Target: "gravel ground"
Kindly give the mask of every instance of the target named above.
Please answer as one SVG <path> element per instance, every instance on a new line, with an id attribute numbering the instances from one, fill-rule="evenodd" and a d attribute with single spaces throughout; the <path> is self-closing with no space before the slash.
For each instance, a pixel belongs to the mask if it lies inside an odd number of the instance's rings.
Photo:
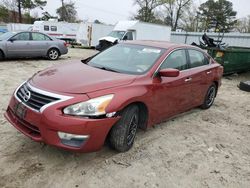
<path id="1" fill-rule="evenodd" d="M 106 146 L 100 151 L 95 153 L 81 154 L 70 153 L 53 147 L 36 143 L 24 136 L 11 126 L 3 117 L 11 95 L 16 87 L 36 72 L 49 66 L 66 62 L 71 60 L 90 56 L 96 52 L 92 50 L 70 49 L 69 54 L 54 62 L 42 59 L 30 60 L 12 60 L 0 62 L 0 170 L 0 187 L 50 188 L 63 187 L 145 187 L 151 188 L 156 187 L 203 187 L 250 188 L 250 94 L 239 90 L 237 86 L 241 80 L 250 80 L 250 73 L 225 77 L 214 105 L 211 109 L 204 111 L 200 109 L 195 109 L 166 122 L 158 125 L 146 131 L 139 131 L 133 148 L 125 153 L 116 153 Z"/>

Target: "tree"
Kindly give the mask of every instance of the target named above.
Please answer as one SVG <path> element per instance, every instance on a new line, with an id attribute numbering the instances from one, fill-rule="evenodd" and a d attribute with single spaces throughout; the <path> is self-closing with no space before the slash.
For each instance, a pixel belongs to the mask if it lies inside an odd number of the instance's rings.
<path id="1" fill-rule="evenodd" d="M 236 30 L 242 33 L 250 33 L 250 15 L 246 17 L 239 20 L 238 21 L 236 26 Z"/>
<path id="2" fill-rule="evenodd" d="M 16 22 L 18 17 L 17 12 L 18 12 L 17 1 L 18 0 L 2 0 L 1 3 L 1 5 L 5 7 L 8 11 L 8 21 L 5 22 Z"/>
<path id="3" fill-rule="evenodd" d="M 209 0 L 204 3 L 200 5 L 199 10 L 203 24 L 204 31 L 207 31 L 214 28 L 214 32 L 221 31 L 229 32 L 234 26 L 236 23 L 236 16 L 237 12 L 233 10 L 233 3 L 229 1 L 225 0 L 216 0 L 218 1 L 213 0 Z"/>
<path id="4" fill-rule="evenodd" d="M 59 8 L 58 8 L 56 12 L 59 16 L 61 20 L 69 22 L 76 22 L 77 20 L 77 12 L 75 7 L 75 3 L 71 1 L 68 3 L 64 3 L 64 0 L 61 0 L 62 4 L 63 5 Z"/>
<path id="5" fill-rule="evenodd" d="M 197 8 L 193 6 L 194 7 L 186 8 L 184 9 L 181 20 L 180 21 L 179 26 L 183 29 L 188 32 L 198 32 L 199 30 L 199 15 L 197 13 Z"/>
<path id="6" fill-rule="evenodd" d="M 182 17 L 184 12 L 191 6 L 192 2 L 192 0 L 161 0 L 161 4 L 164 8 L 166 13 L 165 20 L 166 23 L 170 25 L 173 31 L 176 31 L 177 28 L 180 20 Z"/>
<path id="7" fill-rule="evenodd" d="M 134 4 L 138 6 L 139 6 L 139 8 L 138 12 L 136 16 L 134 16 L 134 19 L 146 22 L 150 22 L 153 23 L 157 20 L 156 19 L 154 12 L 154 9 L 160 5 L 160 2 L 157 0 L 134 0 Z"/>
<path id="8" fill-rule="evenodd" d="M 0 22 L 7 22 L 7 20 L 9 16 L 9 12 L 7 8 L 2 5 L 0 5 Z"/>
<path id="9" fill-rule="evenodd" d="M 21 0 L 21 7 L 26 10 L 28 10 L 28 14 L 26 11 L 25 16 L 25 17 L 29 19 L 30 20 L 32 20 L 32 17 L 30 16 L 30 12 L 32 9 L 39 8 L 43 10 L 43 7 L 46 6 L 47 2 L 48 1 L 38 0 Z M 19 14 L 20 16 L 20 11 Z"/>

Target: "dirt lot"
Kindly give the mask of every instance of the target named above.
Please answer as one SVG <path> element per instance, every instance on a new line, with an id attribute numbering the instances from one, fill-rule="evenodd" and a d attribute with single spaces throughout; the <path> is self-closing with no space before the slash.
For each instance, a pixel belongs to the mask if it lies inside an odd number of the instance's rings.
<path id="1" fill-rule="evenodd" d="M 219 187 L 246 188 L 250 187 L 250 94 L 239 90 L 236 85 L 242 80 L 250 80 L 250 73 L 231 76 L 223 79 L 223 85 L 220 90 L 214 106 L 206 111 L 195 109 L 167 122 L 156 126 L 145 132 L 140 131 L 136 139 L 135 145 L 129 152 L 120 154 L 113 151 L 106 146 L 99 152 L 87 154 L 74 154 L 59 149 L 33 142 L 18 132 L 4 119 L 3 115 L 11 95 L 16 87 L 37 71 L 49 66 L 66 62 L 71 59 L 89 56 L 96 52 L 89 50 L 71 49 L 69 55 L 62 57 L 59 61 L 53 62 L 41 59 L 35 60 L 16 60 L 0 62 L 0 180 L 0 187 L 35 187 L 39 188 L 54 187 L 136 187 L 173 187 Z"/>

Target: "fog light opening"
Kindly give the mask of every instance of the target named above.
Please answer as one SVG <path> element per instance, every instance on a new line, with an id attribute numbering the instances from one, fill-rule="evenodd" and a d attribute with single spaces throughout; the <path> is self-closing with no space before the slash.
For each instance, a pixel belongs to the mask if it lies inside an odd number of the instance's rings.
<path id="1" fill-rule="evenodd" d="M 61 132 L 58 132 L 58 135 L 61 140 L 61 143 L 68 146 L 73 147 L 81 147 L 89 137 L 89 135 L 78 135 Z"/>

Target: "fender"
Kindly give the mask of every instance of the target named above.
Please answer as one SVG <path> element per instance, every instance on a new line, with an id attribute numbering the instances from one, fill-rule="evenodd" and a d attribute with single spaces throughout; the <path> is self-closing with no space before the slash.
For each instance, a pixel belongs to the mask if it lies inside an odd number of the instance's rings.
<path id="1" fill-rule="evenodd" d="M 118 112 L 122 111 L 124 108 L 133 103 L 137 103 L 139 102 L 145 104 L 146 108 L 147 107 L 153 104 L 150 103 L 153 103 L 152 99 L 151 94 L 145 85 L 139 85 L 135 86 L 133 85 L 129 85 L 127 86 L 126 86 L 110 90 L 110 89 L 99 91 L 92 93 L 88 93 L 89 98 L 95 98 L 101 96 L 110 94 L 114 94 L 114 98 L 106 109 L 107 113 Z M 151 111 L 149 110 L 153 108 L 147 108 L 148 110 L 148 122 L 147 127 L 149 127 L 154 124 L 154 117 L 157 113 L 158 112 Z"/>

